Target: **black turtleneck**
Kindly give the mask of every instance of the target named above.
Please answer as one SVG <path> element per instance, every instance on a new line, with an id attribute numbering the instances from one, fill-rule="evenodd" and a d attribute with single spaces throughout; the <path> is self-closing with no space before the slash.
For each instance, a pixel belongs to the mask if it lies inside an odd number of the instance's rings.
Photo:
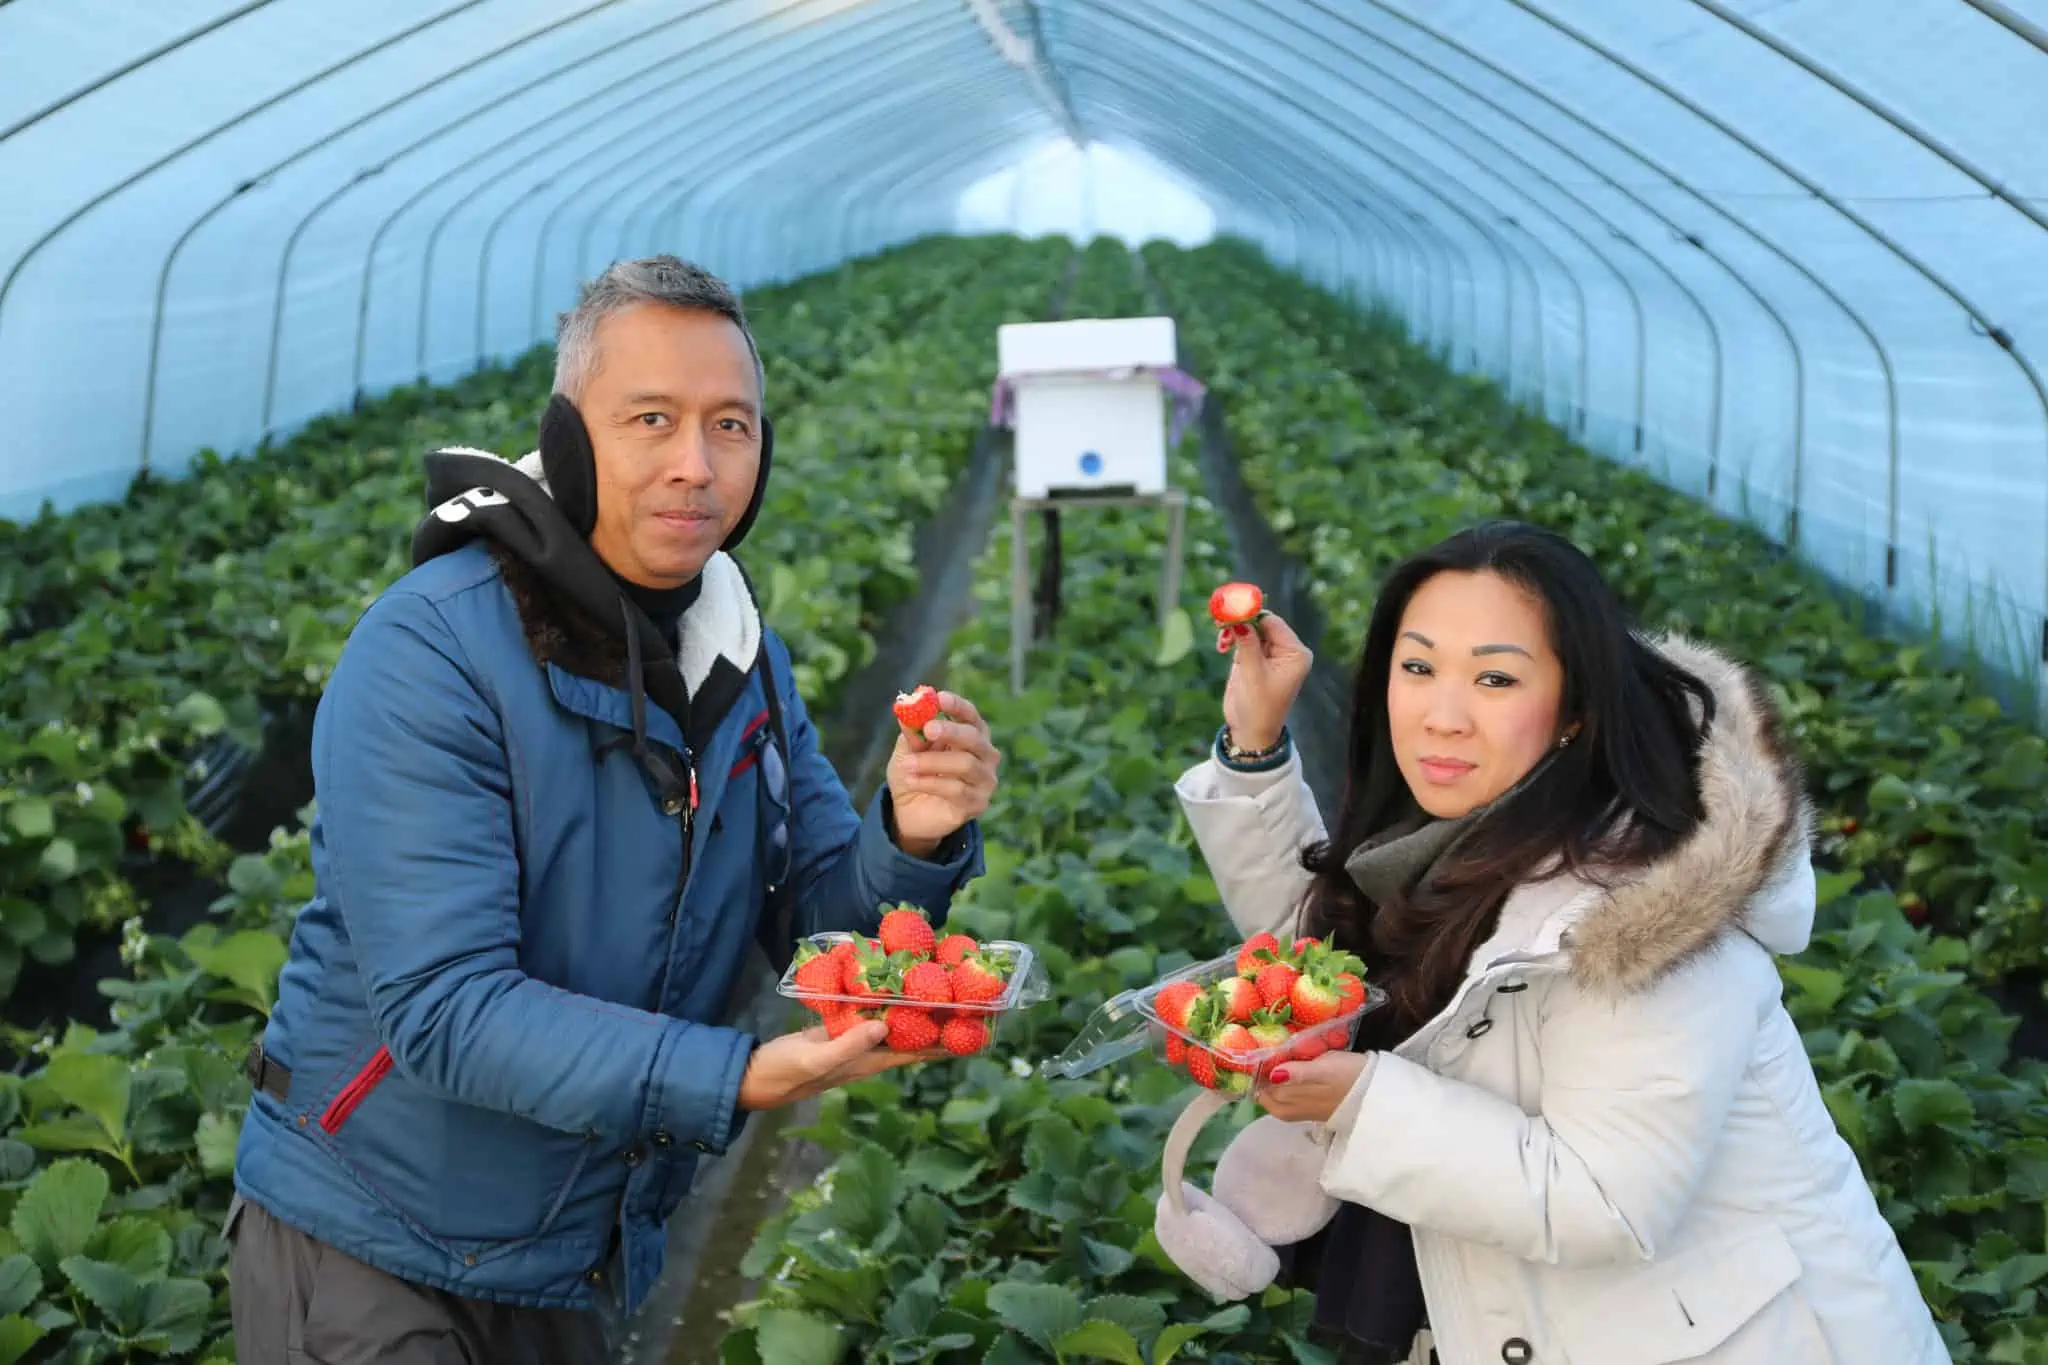
<path id="1" fill-rule="evenodd" d="M 655 588 L 632 582 L 613 570 L 612 575 L 621 589 L 639 608 L 660 631 L 672 658 L 679 650 L 680 618 L 697 599 L 701 590 L 701 578 L 694 578 L 681 586 L 672 588 Z"/>

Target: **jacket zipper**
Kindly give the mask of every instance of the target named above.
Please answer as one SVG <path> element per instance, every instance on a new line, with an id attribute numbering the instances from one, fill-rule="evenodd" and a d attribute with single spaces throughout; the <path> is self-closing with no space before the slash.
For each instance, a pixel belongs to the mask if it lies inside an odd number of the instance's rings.
<path id="1" fill-rule="evenodd" d="M 393 1067 L 393 1059 L 387 1048 L 380 1047 L 363 1069 L 331 1101 L 319 1120 L 321 1128 L 330 1135 L 335 1135 L 356 1109 L 388 1074 Z"/>

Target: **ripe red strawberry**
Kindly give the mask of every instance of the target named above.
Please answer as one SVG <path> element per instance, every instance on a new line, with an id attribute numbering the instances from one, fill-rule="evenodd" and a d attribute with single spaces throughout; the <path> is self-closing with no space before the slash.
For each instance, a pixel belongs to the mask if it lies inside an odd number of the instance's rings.
<path id="1" fill-rule="evenodd" d="M 1319 973 L 1300 977 L 1294 984 L 1290 998 L 1294 1020 L 1304 1027 L 1314 1027 L 1337 1017 L 1342 1011 L 1342 996 L 1337 984 Z"/>
<path id="2" fill-rule="evenodd" d="M 1229 1022 L 1243 1023 L 1249 1021 L 1253 1014 L 1263 1003 L 1253 980 L 1241 976 L 1223 978 L 1212 987 Z"/>
<path id="3" fill-rule="evenodd" d="M 961 1003 L 982 1003 L 999 999 L 1008 987 L 1003 974 L 1003 965 L 998 959 L 977 950 L 968 954 L 951 972 L 952 998 Z"/>
<path id="4" fill-rule="evenodd" d="M 799 1000 L 805 1007 L 823 1013 L 830 1002 L 815 997 L 840 995 L 844 990 L 844 961 L 833 953 L 818 949 L 814 944 L 806 942 L 798 946 L 792 983 L 799 993 Z"/>
<path id="5" fill-rule="evenodd" d="M 1288 1055 L 1297 1060 L 1308 1061 L 1324 1055 L 1329 1049 L 1328 1041 L 1314 1032 L 1304 1032 L 1296 1036 Z"/>
<path id="6" fill-rule="evenodd" d="M 1254 983 L 1264 1004 L 1271 1006 L 1288 1000 L 1295 985 L 1301 974 L 1295 967 L 1284 962 L 1272 962 L 1259 970 Z"/>
<path id="7" fill-rule="evenodd" d="M 899 724 L 909 731 L 919 733 L 941 713 L 937 691 L 930 686 L 922 684 L 909 693 L 898 693 L 894 703 L 894 712 Z"/>
<path id="8" fill-rule="evenodd" d="M 1236 962 L 1238 976 L 1249 978 L 1256 977 L 1261 968 L 1280 958 L 1280 944 L 1272 934 L 1263 932 L 1254 936 L 1243 944 L 1239 950 Z"/>
<path id="9" fill-rule="evenodd" d="M 909 1000 L 925 1004 L 949 1004 L 955 999 L 953 975 L 939 963 L 926 961 L 912 965 L 903 973 L 902 994 Z"/>
<path id="10" fill-rule="evenodd" d="M 1294 941 L 1289 951 L 1290 958 L 1298 965 L 1305 959 L 1306 955 L 1322 946 L 1320 939 L 1313 937 L 1301 937 Z"/>
<path id="11" fill-rule="evenodd" d="M 880 942 L 883 950 L 889 954 L 908 953 L 920 959 L 931 958 L 936 946 L 936 937 L 928 921 L 922 913 L 910 907 L 897 907 L 883 916 L 879 930 Z"/>
<path id="12" fill-rule="evenodd" d="M 973 937 L 960 933 L 951 933 L 938 942 L 933 954 L 934 960 L 948 967 L 957 967 L 967 953 L 976 951 L 979 945 Z"/>
<path id="13" fill-rule="evenodd" d="M 1230 627 L 1249 624 L 1263 613 L 1263 592 L 1256 585 L 1244 582 L 1228 582 L 1215 589 L 1209 600 L 1209 613 L 1219 626 Z"/>
<path id="14" fill-rule="evenodd" d="M 941 1028 L 930 1010 L 909 1006 L 894 1006 L 887 1009 L 888 1047 L 899 1052 L 919 1052 L 938 1046 L 941 1038 Z"/>
<path id="15" fill-rule="evenodd" d="M 1366 994 L 1363 983 L 1357 974 L 1346 972 L 1336 977 L 1341 996 L 1339 1014 L 1349 1014 L 1361 1008 L 1365 1002 Z"/>
<path id="16" fill-rule="evenodd" d="M 1205 1048 L 1190 1046 L 1186 1053 L 1186 1064 L 1189 1074 L 1198 1084 L 1210 1089 L 1218 1089 L 1218 1076 L 1217 1061 L 1214 1055 Z"/>
<path id="17" fill-rule="evenodd" d="M 1179 1033 L 1167 1032 L 1165 1044 L 1165 1060 L 1170 1065 L 1185 1065 L 1189 1055 L 1189 1044 Z"/>
<path id="18" fill-rule="evenodd" d="M 961 1012 L 949 1019 L 940 1031 L 941 1044 L 951 1053 L 961 1056 L 971 1055 L 986 1048 L 991 1040 L 987 1021 L 973 1013 Z"/>
<path id="19" fill-rule="evenodd" d="M 1205 991 L 1198 982 L 1180 981 L 1162 988 L 1153 996 L 1153 1009 L 1158 1018 L 1172 1028 L 1184 1032 L 1192 1032 L 1190 1025 L 1190 1012 Z"/>
<path id="20" fill-rule="evenodd" d="M 1230 1023 L 1219 1031 L 1210 1044 L 1217 1056 L 1219 1065 L 1226 1070 L 1240 1071 L 1249 1069 L 1250 1063 L 1246 1058 L 1258 1049 L 1259 1044 L 1249 1028 L 1242 1024 Z"/>

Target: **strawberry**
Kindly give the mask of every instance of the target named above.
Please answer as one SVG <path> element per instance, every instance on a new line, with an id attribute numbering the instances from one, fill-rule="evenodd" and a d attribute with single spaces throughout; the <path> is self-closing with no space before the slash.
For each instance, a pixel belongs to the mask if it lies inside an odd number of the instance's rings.
<path id="1" fill-rule="evenodd" d="M 1284 1002 L 1255 1013 L 1247 1030 L 1260 1049 L 1268 1049 L 1286 1044 L 1293 1035 L 1288 1022 L 1290 1006 Z"/>
<path id="2" fill-rule="evenodd" d="M 888 1009 L 885 1016 L 888 1027 L 888 1047 L 899 1052 L 916 1052 L 928 1050 L 938 1045 L 941 1039 L 941 1028 L 930 1010 L 909 1006 L 893 1006 Z"/>
<path id="3" fill-rule="evenodd" d="M 915 908 L 900 906 L 884 915 L 879 928 L 880 942 L 883 950 L 893 956 L 899 952 L 908 953 L 920 959 L 930 958 L 936 946 L 935 934 L 925 916 Z"/>
<path id="4" fill-rule="evenodd" d="M 1165 1044 L 1165 1059 L 1169 1065 L 1184 1065 L 1189 1061 L 1189 1044 L 1179 1033 L 1167 1032 Z"/>
<path id="5" fill-rule="evenodd" d="M 948 967 L 957 967 L 967 953 L 975 951 L 980 947 L 974 938 L 966 934 L 954 933 L 946 936 L 938 942 L 933 954 L 934 960 Z"/>
<path id="6" fill-rule="evenodd" d="M 1157 992 L 1153 999 L 1153 1009 L 1158 1018 L 1170 1028 L 1184 1033 L 1191 1032 L 1189 1019 L 1192 1008 L 1203 995 L 1203 986 L 1190 980 L 1169 984 Z"/>
<path id="7" fill-rule="evenodd" d="M 986 1021 L 970 1013 L 956 1013 L 940 1030 L 940 1042 L 950 1052 L 959 1056 L 971 1055 L 986 1048 L 990 1041 L 990 1032 Z"/>
<path id="8" fill-rule="evenodd" d="M 1253 981 L 1240 976 L 1223 978 L 1214 985 L 1213 989 L 1228 1020 L 1237 1023 L 1246 1023 L 1263 1003 Z"/>
<path id="9" fill-rule="evenodd" d="M 1258 1050 L 1259 1044 L 1249 1028 L 1239 1022 L 1225 1025 L 1210 1042 L 1220 1064 L 1225 1070 L 1240 1071 L 1250 1068 L 1249 1055 Z"/>
<path id="10" fill-rule="evenodd" d="M 935 962 L 926 961 L 912 965 L 903 974 L 902 993 L 907 999 L 924 1004 L 949 1004 L 955 999 L 953 976 L 946 968 Z"/>
<path id="11" fill-rule="evenodd" d="M 1321 947 L 1321 940 L 1314 937 L 1300 937 L 1295 940 L 1291 946 L 1289 953 L 1290 959 L 1299 964 L 1304 960 L 1307 954 Z"/>
<path id="12" fill-rule="evenodd" d="M 845 983 L 843 960 L 834 953 L 821 950 L 807 941 L 798 947 L 792 981 L 799 994 L 799 1000 L 805 1007 L 823 1014 L 829 1002 L 814 997 L 839 995 Z"/>
<path id="13" fill-rule="evenodd" d="M 1261 968 L 1253 981 L 1263 1003 L 1268 1006 L 1287 1001 L 1301 973 L 1293 966 L 1285 962 L 1273 962 Z"/>
<path id="14" fill-rule="evenodd" d="M 1328 977 L 1319 973 L 1303 976 L 1293 984 L 1290 1000 L 1294 1019 L 1304 1027 L 1314 1027 L 1337 1017 L 1342 1011 L 1342 996 L 1339 987 Z"/>
<path id="15" fill-rule="evenodd" d="M 1250 624 L 1263 614 L 1263 592 L 1255 585 L 1244 582 L 1228 582 L 1215 589 L 1209 600 L 1209 612 L 1219 626 L 1228 628 Z"/>
<path id="16" fill-rule="evenodd" d="M 1288 1055 L 1297 1060 L 1308 1061 L 1324 1055 L 1330 1049 L 1326 1039 L 1313 1032 L 1304 1032 L 1296 1036 Z"/>
<path id="17" fill-rule="evenodd" d="M 1008 987 L 1003 974 L 1003 965 L 998 959 L 977 950 L 968 954 L 950 973 L 953 998 L 960 1003 L 983 1003 L 1000 999 Z"/>
<path id="18" fill-rule="evenodd" d="M 1259 971 L 1270 962 L 1279 960 L 1280 946 L 1273 934 L 1261 932 L 1243 944 L 1238 953 L 1236 963 L 1238 975 L 1248 978 L 1256 977 Z"/>
<path id="19" fill-rule="evenodd" d="M 937 692 L 930 686 L 921 684 L 909 693 L 898 693 L 894 703 L 894 714 L 900 725 L 906 730 L 921 734 L 925 727 L 940 715 L 940 705 Z"/>
<path id="20" fill-rule="evenodd" d="M 854 956 L 846 962 L 844 994 L 858 1000 L 898 994 L 902 970 L 913 960 L 908 957 L 898 958 L 883 951 L 881 947 L 871 941 L 863 940 L 855 947 Z"/>
<path id="21" fill-rule="evenodd" d="M 1340 1015 L 1353 1013 L 1364 1006 L 1366 995 L 1364 986 L 1359 976 L 1350 972 L 1344 972 L 1335 979 L 1340 990 Z"/>

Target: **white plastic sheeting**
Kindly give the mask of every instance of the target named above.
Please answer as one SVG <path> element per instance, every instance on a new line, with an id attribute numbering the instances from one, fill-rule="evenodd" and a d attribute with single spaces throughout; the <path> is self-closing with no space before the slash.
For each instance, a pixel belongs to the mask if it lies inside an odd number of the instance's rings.
<path id="1" fill-rule="evenodd" d="M 1458 366 L 1485 369 L 1597 448 L 1757 523 L 1900 619 L 1930 620 L 2048 694 L 2048 137 L 2048 0 L 1134 0 L 177 0 L 12 0 L 0 16 L 0 515 L 117 491 L 139 466 L 175 472 L 200 445 L 239 451 L 367 391 L 455 373 L 540 340 L 577 279 L 620 254 L 677 249 L 744 283 L 783 276 L 953 223 L 960 191 L 1029 145 L 1064 136 L 1140 148 L 1204 193 L 1222 230 L 1247 234 L 1308 273 L 1394 307 Z"/>

